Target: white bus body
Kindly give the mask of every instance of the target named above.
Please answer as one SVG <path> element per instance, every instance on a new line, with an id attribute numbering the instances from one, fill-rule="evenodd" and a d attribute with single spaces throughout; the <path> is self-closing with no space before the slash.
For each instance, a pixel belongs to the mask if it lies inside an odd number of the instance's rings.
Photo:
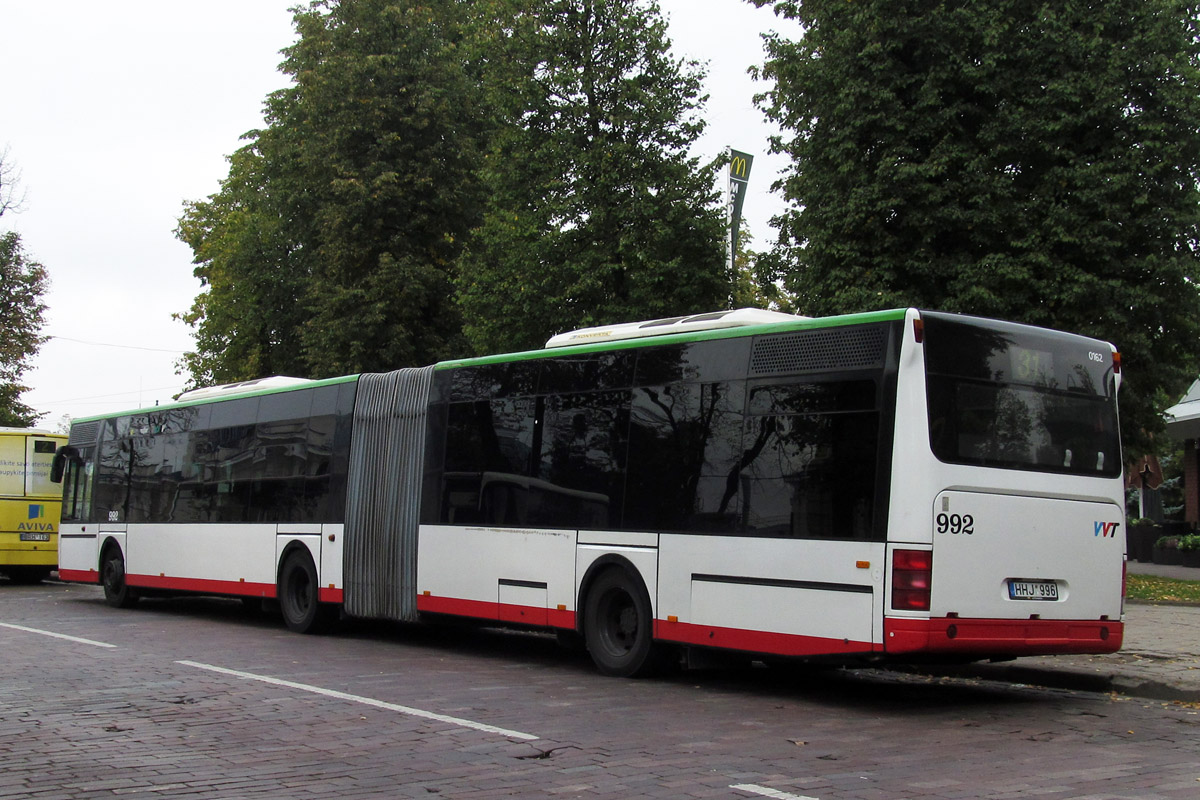
<path id="1" fill-rule="evenodd" d="M 1120 359 L 1109 344 L 1035 329 L 908 310 L 852 317 L 796 321 L 444 364 L 418 377 L 425 388 L 410 412 L 392 413 L 395 388 L 368 389 L 367 376 L 291 385 L 239 396 L 259 409 L 257 423 L 170 434 L 166 413 L 199 418 L 227 396 L 77 424 L 67 449 L 60 573 L 65 579 L 102 584 L 114 606 L 158 590 L 279 599 L 289 626 L 307 632 L 333 612 L 400 619 L 430 619 L 442 615 L 581 633 L 602 672 L 639 675 L 681 647 L 715 648 L 767 655 L 841 659 L 969 659 L 1117 650 L 1122 640 L 1124 558 L 1123 491 L 1114 411 Z M 824 331 L 852 334 L 860 328 L 883 331 L 878 360 L 847 350 L 862 363 L 791 362 L 776 353 L 780 341 Z M 639 366 L 581 389 L 578 375 L 602 358 Z M 312 425 L 272 422 L 300 399 L 312 409 Z M 928 328 L 969 341 L 937 346 L 938 365 L 927 364 Z M 638 377 L 658 359 L 685 376 L 676 383 Z M 748 372 L 724 356 L 755 347 Z M 1068 418 L 1095 416 L 1094 436 Z M 541 375 L 535 388 L 521 387 L 518 374 Z"/>

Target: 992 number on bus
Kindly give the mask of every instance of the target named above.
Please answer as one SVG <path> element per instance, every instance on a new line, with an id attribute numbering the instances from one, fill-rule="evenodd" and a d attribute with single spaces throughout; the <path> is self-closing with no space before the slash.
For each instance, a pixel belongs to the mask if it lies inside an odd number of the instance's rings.
<path id="1" fill-rule="evenodd" d="M 972 535 L 974 531 L 974 517 L 968 514 L 964 515 L 940 513 L 936 516 L 936 530 L 938 534 L 965 535 Z"/>

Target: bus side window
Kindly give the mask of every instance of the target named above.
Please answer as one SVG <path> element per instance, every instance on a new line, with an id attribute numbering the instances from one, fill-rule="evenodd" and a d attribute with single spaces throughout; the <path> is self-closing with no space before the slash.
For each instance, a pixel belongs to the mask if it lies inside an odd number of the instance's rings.
<path id="1" fill-rule="evenodd" d="M 805 538 L 868 539 L 872 534 L 879 424 L 874 381 L 868 380 L 806 382 L 756 387 L 751 394 L 742 480 L 745 497 L 745 523 L 750 535 Z"/>

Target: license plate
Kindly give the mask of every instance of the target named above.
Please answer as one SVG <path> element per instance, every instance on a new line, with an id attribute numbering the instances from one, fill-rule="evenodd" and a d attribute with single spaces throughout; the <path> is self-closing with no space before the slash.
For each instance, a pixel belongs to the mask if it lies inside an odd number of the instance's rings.
<path id="1" fill-rule="evenodd" d="M 45 532 L 22 532 L 20 535 L 20 541 L 37 542 L 46 542 L 50 541 L 50 534 Z"/>
<path id="2" fill-rule="evenodd" d="M 1052 581 L 1020 580 L 1009 580 L 1009 598 L 1016 600 L 1037 600 L 1054 601 L 1058 600 L 1058 585 Z"/>

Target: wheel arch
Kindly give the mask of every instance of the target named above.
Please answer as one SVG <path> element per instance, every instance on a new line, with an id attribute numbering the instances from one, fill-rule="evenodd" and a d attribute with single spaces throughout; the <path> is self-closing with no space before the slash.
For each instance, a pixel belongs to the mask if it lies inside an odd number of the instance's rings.
<path id="1" fill-rule="evenodd" d="M 319 582 L 321 575 L 319 553 L 314 553 L 311 546 L 301 538 L 297 537 L 291 539 L 278 548 L 278 553 L 275 574 L 277 588 L 282 580 L 282 568 L 290 556 L 298 551 L 306 553 L 312 562 Z"/>
<path id="2" fill-rule="evenodd" d="M 102 572 L 105 556 L 109 549 L 114 547 L 118 549 L 126 563 L 128 562 L 125 534 L 102 533 L 100 537 L 101 540 L 96 551 L 96 558 L 97 582 L 100 582 L 100 575 Z"/>
<path id="3" fill-rule="evenodd" d="M 610 552 L 600 556 L 589 565 L 580 583 L 576 599 L 575 629 L 577 633 L 583 634 L 584 622 L 583 611 L 590 591 L 596 580 L 600 575 L 610 569 L 620 569 L 626 572 L 631 578 L 636 580 L 649 599 L 652 616 L 657 604 L 655 595 L 650 591 L 642 571 L 625 554 Z"/>

